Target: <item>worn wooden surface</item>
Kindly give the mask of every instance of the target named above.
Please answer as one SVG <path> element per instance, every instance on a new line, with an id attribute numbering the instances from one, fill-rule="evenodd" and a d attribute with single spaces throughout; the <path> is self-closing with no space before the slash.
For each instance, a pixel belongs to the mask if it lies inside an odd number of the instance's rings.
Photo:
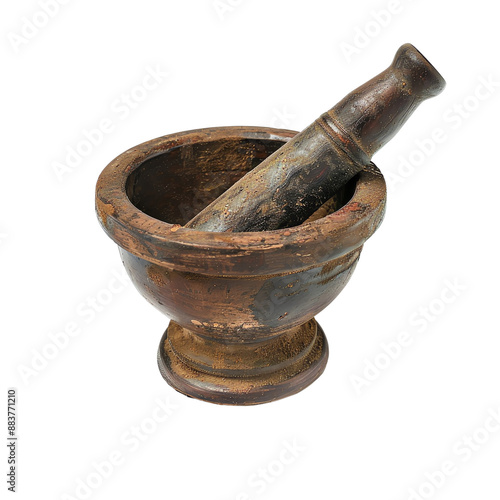
<path id="1" fill-rule="evenodd" d="M 316 219 L 297 227 L 266 232 L 220 233 L 197 231 L 182 226 L 237 180 L 293 136 L 296 132 L 252 127 L 227 127 L 186 132 L 159 138 L 131 149 L 112 162 L 102 173 L 97 184 L 96 209 L 103 228 L 119 246 L 124 264 L 136 287 L 147 300 L 173 320 L 160 346 L 159 365 L 166 380 L 180 392 L 212 402 L 227 404 L 255 404 L 274 400 L 296 393 L 317 378 L 323 370 L 327 359 L 327 340 L 312 318 L 336 297 L 352 275 L 363 245 L 380 224 L 384 213 L 386 192 L 384 179 L 376 167 L 370 164 L 326 206 Z"/>

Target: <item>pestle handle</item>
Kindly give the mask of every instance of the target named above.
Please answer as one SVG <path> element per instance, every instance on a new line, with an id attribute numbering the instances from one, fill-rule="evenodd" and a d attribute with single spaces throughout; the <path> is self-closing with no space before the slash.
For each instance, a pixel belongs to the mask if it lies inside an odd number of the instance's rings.
<path id="1" fill-rule="evenodd" d="M 347 95 L 329 111 L 325 115 L 331 119 L 339 130 L 336 132 L 347 136 L 370 158 L 397 133 L 421 102 L 442 92 L 446 84 L 444 79 L 428 60 L 412 45 L 408 43 L 399 48 L 391 65 L 385 70 Z"/>
<path id="2" fill-rule="evenodd" d="M 227 232 L 264 231 L 294 226 L 302 223 L 369 163 L 372 156 L 397 133 L 419 104 L 426 99 L 439 94 L 445 86 L 445 81 L 437 71 L 417 49 L 410 44 L 405 44 L 398 50 L 392 63 L 387 69 L 352 92 L 248 173 L 187 223 L 185 227 L 206 231 Z"/>

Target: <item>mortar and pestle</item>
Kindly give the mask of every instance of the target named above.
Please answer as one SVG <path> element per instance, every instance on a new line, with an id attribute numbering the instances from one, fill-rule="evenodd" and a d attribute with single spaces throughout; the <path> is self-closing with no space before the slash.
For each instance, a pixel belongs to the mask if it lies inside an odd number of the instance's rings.
<path id="1" fill-rule="evenodd" d="M 314 317 L 336 298 L 351 277 L 365 242 L 375 231 L 383 219 L 387 192 L 382 174 L 371 161 L 372 155 L 391 139 L 421 102 L 440 93 L 446 82 L 427 60 L 409 43 L 399 49 L 390 67 L 354 91 L 300 133 L 263 127 L 219 127 L 176 133 L 148 141 L 121 154 L 102 171 L 96 186 L 96 210 L 103 229 L 118 244 L 125 268 L 142 296 L 172 319 L 159 345 L 158 362 L 163 378 L 178 391 L 192 397 L 219 404 L 248 405 L 273 401 L 299 392 L 320 376 L 328 360 L 327 339 Z"/>

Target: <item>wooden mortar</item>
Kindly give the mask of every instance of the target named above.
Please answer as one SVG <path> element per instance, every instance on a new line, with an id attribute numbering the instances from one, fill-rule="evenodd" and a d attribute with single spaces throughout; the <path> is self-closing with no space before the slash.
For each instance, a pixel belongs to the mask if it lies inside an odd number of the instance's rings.
<path id="1" fill-rule="evenodd" d="M 321 218 L 291 228 L 261 232 L 229 233 L 207 232 L 181 227 L 244 175 L 297 134 L 293 131 L 258 127 L 220 127 L 177 133 L 155 139 L 128 150 L 108 165 L 99 177 L 96 189 L 96 210 L 103 229 L 119 246 L 123 262 L 135 286 L 148 301 L 172 319 L 160 343 L 158 361 L 162 375 L 175 389 L 189 396 L 220 404 L 247 405 L 269 402 L 297 393 L 318 378 L 324 370 L 328 356 L 327 340 L 313 317 L 335 299 L 352 275 L 364 243 L 376 230 L 383 218 L 386 198 L 385 182 L 379 170 L 371 163 L 338 192 L 334 200 L 322 208 Z"/>

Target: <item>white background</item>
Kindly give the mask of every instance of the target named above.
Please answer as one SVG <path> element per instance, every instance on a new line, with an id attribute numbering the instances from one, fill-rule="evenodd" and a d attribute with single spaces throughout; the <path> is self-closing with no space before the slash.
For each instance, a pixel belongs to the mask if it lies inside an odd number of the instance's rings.
<path id="1" fill-rule="evenodd" d="M 0 226 L 2 385 L 19 389 L 19 499 L 122 498 L 230 500 L 328 498 L 388 500 L 434 498 L 459 500 L 500 498 L 500 428 L 491 415 L 500 413 L 500 348 L 498 322 L 498 108 L 500 88 L 498 21 L 493 2 L 378 1 L 370 2 L 210 0 L 65 1 L 47 22 L 37 0 L 3 2 L 1 19 L 2 185 Z M 148 139 L 182 130 L 221 125 L 263 125 L 301 130 L 353 89 L 388 66 L 398 46 L 411 41 L 441 72 L 449 84 L 442 95 L 423 104 L 396 138 L 373 158 L 388 180 L 388 208 L 384 224 L 366 245 L 354 277 L 338 299 L 318 317 L 330 340 L 331 357 L 324 375 L 303 393 L 275 403 L 253 407 L 223 407 L 185 398 L 166 385 L 156 367 L 156 348 L 168 321 L 128 284 L 121 286 L 114 276 L 124 275 L 117 249 L 100 228 L 94 213 L 94 185 L 101 170 L 121 152 Z M 58 176 L 53 165 L 65 164 L 69 148 L 76 148 L 105 118 L 112 127 L 78 164 Z M 142 95 L 138 89 L 149 68 L 168 73 L 156 87 Z M 410 342 L 388 361 L 382 348 L 406 332 Z M 54 338 L 70 324 L 79 330 L 54 354 Z M 109 456 L 122 458 L 103 479 L 92 464 L 109 461 Z M 163 414 L 157 398 L 177 407 L 165 422 L 155 423 Z M 133 92 L 143 99 L 131 109 L 120 104 L 123 95 Z M 110 301 L 91 314 L 88 301 L 95 297 Z M 140 443 L 131 438 L 135 426 L 146 430 Z M 297 447 L 296 456 L 285 452 L 286 444 Z M 6 447 L 0 458 L 6 469 Z"/>

